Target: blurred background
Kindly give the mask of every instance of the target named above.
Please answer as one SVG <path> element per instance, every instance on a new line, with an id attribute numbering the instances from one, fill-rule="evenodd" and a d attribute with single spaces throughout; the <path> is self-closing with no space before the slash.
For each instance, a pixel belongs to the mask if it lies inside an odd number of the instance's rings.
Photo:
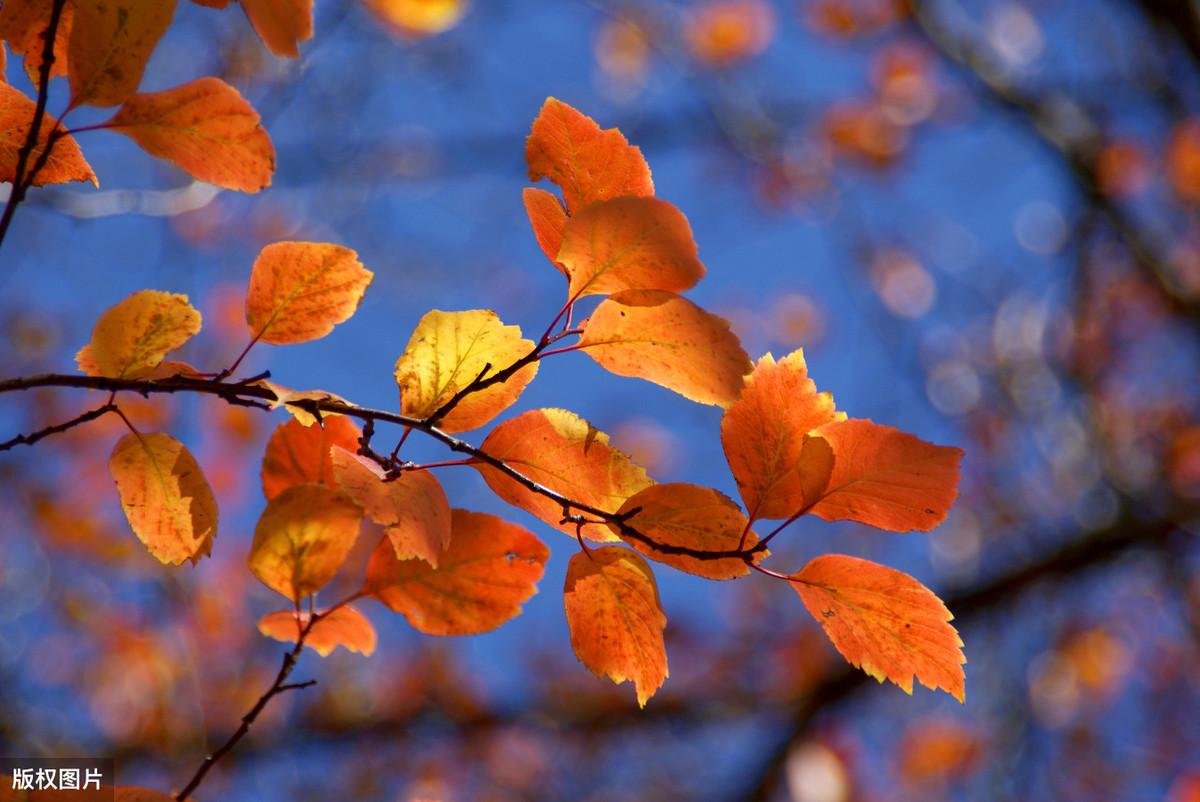
<path id="1" fill-rule="evenodd" d="M 631 690 L 591 676 L 571 654 L 560 595 L 572 540 L 492 497 L 473 470 L 440 471 L 453 503 L 524 523 L 554 551 L 538 595 L 501 631 L 464 640 L 421 637 L 379 604 L 365 606 L 381 637 L 375 656 L 305 654 L 295 676 L 320 685 L 279 698 L 196 795 L 200 800 L 789 800 L 796 802 L 979 800 L 1200 801 L 1200 419 L 1200 5 L 1192 0 L 473 0 L 317 0 L 315 35 L 295 61 L 271 57 L 236 6 L 223 11 L 183 2 L 142 86 L 157 91 L 209 73 L 233 82 L 260 110 L 280 156 L 272 188 L 249 197 L 200 185 L 111 132 L 78 135 L 102 186 L 33 190 L 0 252 L 0 376 L 69 370 L 101 311 L 143 287 L 187 293 L 205 315 L 205 330 L 181 355 L 204 370 L 226 366 L 245 343 L 242 301 L 254 255 L 281 238 L 336 242 L 354 248 L 376 277 L 358 314 L 316 344 L 255 350 L 244 367 L 289 386 L 327 389 L 366 405 L 396 408 L 393 364 L 425 310 L 486 308 L 536 334 L 560 308 L 564 283 L 536 246 L 522 207 L 524 137 L 543 100 L 552 94 L 622 132 L 648 156 L 658 193 L 687 214 L 709 273 L 691 297 L 730 320 L 752 356 L 804 347 L 813 379 L 848 411 L 966 451 L 961 496 L 946 523 L 928 536 L 806 521 L 775 541 L 773 564 L 785 572 L 828 550 L 866 557 L 912 573 L 947 600 L 967 646 L 967 704 L 918 688 L 911 698 L 846 666 L 786 585 L 759 576 L 724 584 L 659 569 L 672 678 L 641 712 Z M 0 755 L 115 757 L 120 783 L 177 789 L 272 681 L 281 646 L 258 635 L 254 622 L 281 605 L 244 567 L 254 523 L 263 506 L 257 468 L 267 436 L 284 418 L 195 398 L 124 399 L 144 428 L 169 430 L 192 447 L 217 491 L 222 519 L 212 558 L 177 570 L 157 564 L 128 530 L 105 464 L 123 424 L 112 419 L 0 456 Z M 719 445 L 719 408 L 699 406 L 647 383 L 608 375 L 581 353 L 552 358 L 509 416 L 529 408 L 560 405 L 585 416 L 661 480 L 699 482 L 736 494 Z M 95 402 L 78 391 L 0 397 L 0 439 L 67 418 Z M 376 538 L 364 532 L 347 584 Z M 412 438 L 412 459 L 442 453 Z M 50 111 L 66 105 L 66 86 L 55 86 Z M 7 78 L 31 92 L 16 62 Z"/>

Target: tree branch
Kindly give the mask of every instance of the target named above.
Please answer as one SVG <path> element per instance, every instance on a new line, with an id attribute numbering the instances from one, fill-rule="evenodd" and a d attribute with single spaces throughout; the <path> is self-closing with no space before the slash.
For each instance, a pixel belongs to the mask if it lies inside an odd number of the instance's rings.
<path id="1" fill-rule="evenodd" d="M 32 445 L 46 437 L 63 432 L 117 410 L 117 406 L 111 401 L 99 407 L 85 412 L 67 421 L 49 426 L 26 435 L 19 435 L 7 441 L 0 443 L 0 451 L 6 451 L 18 445 Z"/>

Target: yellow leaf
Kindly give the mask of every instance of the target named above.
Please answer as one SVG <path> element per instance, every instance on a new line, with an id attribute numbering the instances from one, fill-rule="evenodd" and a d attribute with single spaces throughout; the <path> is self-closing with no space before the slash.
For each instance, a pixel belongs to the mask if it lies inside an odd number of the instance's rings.
<path id="1" fill-rule="evenodd" d="M 344 398 L 322 390 L 297 391 L 266 379 L 252 382 L 252 386 L 263 387 L 274 394 L 274 400 L 265 401 L 273 411 L 283 406 L 301 426 L 309 427 L 318 422 L 318 417 L 310 409 L 311 402 L 322 402 L 329 401 L 348 404 Z M 323 418 L 334 413 L 323 413 Z"/>
<path id="2" fill-rule="evenodd" d="M 248 562 L 251 572 L 271 589 L 294 601 L 316 592 L 333 578 L 347 556 L 357 536 L 362 512 L 345 494 L 320 484 L 305 484 L 291 487 L 269 502 L 258 522 Z"/>
<path id="3" fill-rule="evenodd" d="M 456 509 L 452 513 L 452 534 L 448 550 L 443 553 L 436 568 L 419 559 L 398 560 L 392 545 L 384 538 L 370 557 L 364 589 L 392 610 L 403 614 L 414 628 L 431 635 L 468 635 L 491 631 L 519 614 L 522 604 L 536 593 L 536 582 L 541 579 L 549 551 L 538 539 L 524 529 L 493 516 Z"/>
<path id="4" fill-rule="evenodd" d="M 313 35 L 313 0 L 241 0 L 247 16 L 259 37 L 275 56 L 297 58 L 299 54 L 298 46 L 300 42 L 309 40 Z"/>
<path id="5" fill-rule="evenodd" d="M 15 181 L 20 151 L 25 145 L 36 110 L 36 103 L 10 84 L 0 82 L 0 181 L 11 183 Z M 43 168 L 34 176 L 33 185 L 40 186 L 88 180 L 98 187 L 98 180 L 73 137 L 64 135 L 55 142 Z M 49 141 L 50 134 L 59 124 L 48 113 L 41 123 L 37 142 L 26 162 L 25 179 L 39 160 Z"/>
<path id="6" fill-rule="evenodd" d="M 479 377 L 491 377 L 534 350 L 534 343 L 521 337 L 520 327 L 513 325 L 504 325 L 493 311 L 487 310 L 448 312 L 433 310 L 423 316 L 413 333 L 404 352 L 397 361 L 394 374 L 400 391 L 402 413 L 411 417 L 426 418 Z M 484 425 L 513 403 L 536 374 L 538 367 L 536 362 L 522 368 L 505 381 L 464 397 L 438 424 L 444 430 L 452 433 L 466 431 Z"/>
<path id="7" fill-rule="evenodd" d="M 125 515 L 133 531 L 156 559 L 165 564 L 178 565 L 188 559 L 194 564 L 203 556 L 209 555 L 217 527 L 218 513 L 216 501 L 199 465 L 185 446 L 165 433 L 154 433 L 143 435 L 130 432 L 116 444 L 109 461 L 109 469 L 116 483 Z"/>
<path id="8" fill-rule="evenodd" d="M 965 699 L 962 641 L 949 622 L 953 617 L 936 595 L 911 576 L 872 562 L 843 555 L 826 555 L 813 560 L 791 578 L 793 588 L 846 660 L 881 682 L 889 679 L 911 695 L 914 675 L 926 688 L 945 690 L 961 702 Z"/>
<path id="9" fill-rule="evenodd" d="M 440 554 L 448 547 L 451 535 L 451 511 L 447 497 L 436 477 L 429 471 L 406 471 L 393 480 L 384 481 L 384 474 L 379 465 L 336 445 L 332 450 L 333 473 L 343 490 L 360 505 L 371 519 L 383 527 L 398 559 L 420 559 L 437 568 Z"/>
<path id="10" fill-rule="evenodd" d="M 627 456 L 609 445 L 608 436 L 571 412 L 559 409 L 540 409 L 527 412 L 496 427 L 482 443 L 482 451 L 501 460 L 526 477 L 573 500 L 614 514 L 629 497 L 653 484 L 653 480 Z M 476 462 L 475 466 L 491 489 L 502 499 L 529 512 L 566 533 L 575 536 L 578 527 L 573 523 L 561 523 L 565 513 L 561 505 L 529 489 L 491 465 Z M 603 524 L 582 525 L 582 536 L 601 541 L 618 540 Z"/>
<path id="11" fill-rule="evenodd" d="M 197 179 L 228 189 L 254 193 L 269 185 L 275 168 L 274 148 L 253 107 L 231 86 L 216 78 L 206 77 L 162 92 L 132 95 L 105 126 L 129 137 L 151 155 L 168 160 Z"/>
<path id="12" fill-rule="evenodd" d="M 811 513 L 827 520 L 853 520 L 890 531 L 929 531 L 943 521 L 958 494 L 959 464 L 964 452 L 958 448 L 933 445 L 896 429 L 861 419 L 850 419 L 826 424 L 813 432 L 804 447 L 799 467 L 801 474 L 819 477 L 831 449 L 833 456 L 832 468 L 816 496 L 805 502 Z"/>
<path id="13" fill-rule="evenodd" d="M 374 274 L 359 264 L 355 251 L 338 245 L 301 242 L 280 242 L 266 246 L 260 253 L 253 266 L 246 302 L 246 318 L 254 339 L 273 344 L 295 344 L 321 338 L 354 314 Z"/>
<path id="14" fill-rule="evenodd" d="M 387 26 L 404 39 L 419 39 L 442 33 L 454 27 L 465 15 L 468 5 L 467 0 L 366 0 L 367 7 Z"/>
<path id="15" fill-rule="evenodd" d="M 744 376 L 753 366 L 725 320 L 709 313 L 682 297 L 669 292 L 651 291 L 625 291 L 602 301 L 585 325 L 580 344 L 584 352 L 606 369 L 618 375 L 641 378 L 663 386 L 699 403 L 729 406 L 741 391 Z"/>
<path id="16" fill-rule="evenodd" d="M 587 206 L 566 221 L 556 259 L 567 272 L 569 279 L 569 295 L 572 299 L 588 295 L 612 293 L 631 289 L 661 290 L 680 292 L 693 286 L 705 275 L 687 219 L 670 203 L 654 198 L 621 197 Z"/>
<path id="17" fill-rule="evenodd" d="M 715 557 L 695 552 L 732 552 L 753 547 L 758 541 L 741 509 L 730 499 L 714 489 L 683 483 L 669 483 L 650 487 L 629 498 L 619 510 L 620 515 L 625 516 L 624 525 L 610 524 L 612 530 L 641 553 L 652 559 L 683 571 L 716 580 L 728 580 L 746 575 L 750 569 L 742 556 Z M 760 551 L 754 557 L 756 562 L 766 555 Z"/>
<path id="18" fill-rule="evenodd" d="M 290 487 L 306 483 L 319 483 L 335 488 L 339 485 L 335 478 L 330 453 L 332 446 L 357 450 L 361 431 L 350 419 L 340 415 L 325 416 L 321 426 L 306 426 L 294 419 L 278 426 L 272 434 L 265 449 L 261 470 L 263 492 L 266 499 L 271 500 Z"/>
<path id="19" fill-rule="evenodd" d="M 370 621 L 360 612 L 348 604 L 322 615 L 307 633 L 304 646 L 312 648 L 323 657 L 328 656 L 336 647 L 341 646 L 351 652 L 369 656 L 374 652 L 376 645 L 376 633 Z M 287 610 L 267 614 L 258 623 L 258 630 L 264 635 L 279 641 L 295 643 L 298 639 L 300 628 L 306 626 L 310 619 L 307 612 L 301 612 L 298 623 L 295 612 Z"/>
<path id="20" fill-rule="evenodd" d="M 594 120 L 555 98 L 547 98 L 525 143 L 530 180 L 550 179 L 562 189 L 567 211 L 573 215 L 591 203 L 622 196 L 653 196 L 654 190 L 650 170 L 639 149 L 629 144 L 625 137 L 615 129 L 601 130 Z"/>
<path id="21" fill-rule="evenodd" d="M 776 362 L 769 353 L 759 361 L 737 400 L 727 409 L 722 420 L 721 435 L 725 453 L 747 509 L 753 519 L 776 519 L 789 517 L 805 507 L 806 475 L 800 472 L 801 451 L 809 431 L 837 419 L 833 399 L 829 393 L 817 393 L 815 385 L 808 376 L 803 352 L 798 350 Z M 824 486 L 825 470 L 818 481 Z"/>
<path id="22" fill-rule="evenodd" d="M 95 324 L 91 340 L 75 357 L 80 370 L 91 375 L 119 378 L 144 378 L 155 372 L 167 353 L 180 347 L 201 329 L 201 315 L 188 301 L 188 296 L 144 289 L 133 294 L 107 310 Z"/>
<path id="23" fill-rule="evenodd" d="M 582 663 L 598 676 L 609 676 L 617 685 L 629 680 L 634 683 L 639 705 L 643 707 L 668 676 L 667 659 L 663 634 L 666 622 L 651 568 L 640 556 L 626 548 L 611 546 L 574 554 L 569 563 L 564 592 L 564 602 L 573 650 Z"/>
<path id="24" fill-rule="evenodd" d="M 69 47 L 71 107 L 82 105 L 109 106 L 119 105 L 136 92 L 151 54 L 170 24 L 177 0 L 74 0 L 75 11 Z"/>

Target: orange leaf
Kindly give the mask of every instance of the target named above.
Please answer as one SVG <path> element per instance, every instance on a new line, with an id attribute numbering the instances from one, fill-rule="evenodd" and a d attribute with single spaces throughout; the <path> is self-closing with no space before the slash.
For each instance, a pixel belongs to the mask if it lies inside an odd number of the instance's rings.
<path id="1" fill-rule="evenodd" d="M 551 97 L 546 100 L 526 141 L 526 157 L 531 181 L 548 178 L 561 188 L 568 212 L 573 215 L 591 203 L 622 196 L 653 196 L 654 190 L 650 170 L 639 149 L 631 145 L 617 129 L 601 130 L 595 121 L 568 105 Z"/>
<path id="2" fill-rule="evenodd" d="M 294 419 L 276 427 L 267 444 L 262 462 L 261 473 L 263 492 L 267 500 L 273 499 L 290 487 L 306 483 L 320 483 L 332 488 L 338 488 L 331 460 L 330 449 L 335 446 L 357 451 L 361 431 L 350 419 L 340 415 L 330 415 L 323 418 L 322 425 L 306 427 Z"/>
<path id="3" fill-rule="evenodd" d="M 556 259 L 562 243 L 564 229 L 568 219 L 561 203 L 552 193 L 536 188 L 524 188 L 523 193 L 523 201 L 535 238 L 542 250 L 559 271 L 567 275 L 567 271 Z"/>
<path id="4" fill-rule="evenodd" d="M 53 4 L 44 0 L 5 0 L 0 9 L 0 38 L 8 42 L 14 54 L 24 56 L 24 69 L 33 85 L 38 86 L 40 79 L 40 68 Z M 62 10 L 55 38 L 53 52 L 54 58 L 50 72 L 50 78 L 68 75 L 67 51 L 74 14 L 74 6 L 67 2 Z"/>
<path id="5" fill-rule="evenodd" d="M 315 650 L 323 657 L 328 656 L 336 647 L 341 646 L 351 652 L 369 656 L 374 652 L 376 645 L 376 633 L 370 621 L 360 612 L 348 604 L 322 615 L 309 631 L 304 644 Z M 260 633 L 275 640 L 295 643 L 299 638 L 299 629 L 295 612 L 288 610 L 271 613 L 263 617 L 257 624 Z M 300 627 L 307 625 L 309 618 L 308 612 L 301 612 L 299 623 Z"/>
<path id="6" fill-rule="evenodd" d="M 246 14 L 254 29 L 269 50 L 276 56 L 295 58 L 299 55 L 298 44 L 313 37 L 313 0 L 241 0 Z"/>
<path id="7" fill-rule="evenodd" d="M 25 145 L 36 110 L 35 102 L 7 83 L 0 82 L 0 181 L 11 183 L 15 181 L 20 151 Z M 57 139 L 44 166 L 34 177 L 33 186 L 40 186 L 78 181 L 89 181 L 99 187 L 98 180 L 73 137 L 64 136 Z M 51 132 L 58 127 L 57 121 L 47 113 L 39 129 L 38 140 L 27 161 L 25 181 L 46 148 Z"/>
<path id="8" fill-rule="evenodd" d="M 345 494 L 320 484 L 308 483 L 289 488 L 269 502 L 257 524 L 248 563 L 252 573 L 271 589 L 294 601 L 316 592 L 334 577 L 357 538 L 362 512 Z"/>
<path id="9" fill-rule="evenodd" d="M 629 498 L 619 510 L 619 515 L 626 516 L 623 526 L 611 523 L 612 530 L 647 557 L 683 571 L 716 580 L 728 580 L 746 575 L 750 569 L 742 556 L 711 557 L 694 552 L 737 552 L 745 532 L 744 550 L 753 547 L 758 541 L 741 509 L 729 498 L 713 489 L 684 483 L 670 483 L 650 487 Z M 766 555 L 760 551 L 754 558 L 756 562 Z"/>
<path id="10" fill-rule="evenodd" d="M 695 402 L 727 406 L 736 399 L 743 385 L 743 377 L 753 366 L 726 320 L 709 313 L 682 297 L 669 292 L 632 290 L 615 294 L 601 302 L 585 325 L 580 345 L 588 355 L 606 369 L 618 375 L 641 378 L 668 388 Z"/>
<path id="11" fill-rule="evenodd" d="M 580 661 L 598 676 L 608 676 L 618 685 L 630 679 L 634 683 L 639 705 L 643 706 L 669 675 L 663 633 L 666 623 L 653 574 L 648 564 L 634 552 L 621 547 L 610 546 L 574 554 L 569 563 L 564 592 L 564 601 L 573 649 Z"/>
<path id="12" fill-rule="evenodd" d="M 130 138 L 151 155 L 168 160 L 195 178 L 229 189 L 254 193 L 269 185 L 275 168 L 274 148 L 253 107 L 231 86 L 216 78 L 206 77 L 162 92 L 132 95 L 106 125 Z"/>
<path id="13" fill-rule="evenodd" d="M 274 344 L 296 344 L 324 337 L 338 324 L 348 319 L 356 310 L 374 274 L 362 266 L 353 250 L 333 244 L 298 242 L 278 242 L 263 248 L 253 266 L 246 302 L 246 320 L 255 339 Z"/>
<path id="14" fill-rule="evenodd" d="M 451 512 L 448 500 L 438 480 L 430 471 L 406 471 L 394 480 L 385 481 L 382 469 L 375 463 L 339 446 L 332 449 L 333 472 L 345 492 L 360 505 L 372 520 L 383 526 L 399 560 L 422 559 L 434 567 L 438 567 L 439 555 L 447 548 L 451 535 Z"/>
<path id="15" fill-rule="evenodd" d="M 81 105 L 110 106 L 119 105 L 136 92 L 151 54 L 170 24 L 177 0 L 75 0 L 75 13 L 69 45 L 71 107 Z"/>
<path id="16" fill-rule="evenodd" d="M 436 569 L 421 559 L 398 560 L 392 546 L 386 539 L 380 542 L 370 559 L 364 588 L 392 610 L 403 614 L 414 628 L 431 635 L 468 635 L 491 631 L 519 614 L 522 604 L 536 593 L 536 582 L 541 579 L 549 551 L 538 539 L 524 529 L 493 516 L 456 509 L 452 513 L 452 538 Z"/>
<path id="17" fill-rule="evenodd" d="M 747 509 L 753 519 L 785 519 L 804 508 L 806 480 L 812 494 L 812 479 L 799 471 L 800 458 L 806 435 L 812 430 L 837 418 L 832 397 L 829 393 L 817 393 L 815 385 L 808 376 L 803 352 L 798 350 L 776 362 L 770 353 L 761 359 L 747 380 L 740 396 L 724 414 L 721 435 L 725 453 Z M 815 490 L 823 489 L 827 471 L 819 476 L 820 486 Z"/>
<path id="18" fill-rule="evenodd" d="M 695 285 L 705 275 L 705 269 L 697 257 L 697 248 L 686 219 L 673 204 L 654 198 L 622 197 L 590 205 L 567 220 L 556 259 L 564 268 L 569 278 L 569 296 L 573 299 L 587 295 L 606 294 L 632 289 L 683 291 Z"/>
<path id="19" fill-rule="evenodd" d="M 134 293 L 104 312 L 95 325 L 90 342 L 77 354 L 76 361 L 82 371 L 91 375 L 119 378 L 145 378 L 157 369 L 167 353 L 180 347 L 201 329 L 201 315 L 189 302 L 187 296 L 152 290 L 144 290 Z"/>
<path id="20" fill-rule="evenodd" d="M 215 499 L 200 466 L 185 446 L 167 434 L 157 433 L 142 435 L 130 432 L 116 444 L 109 461 L 109 469 L 116 483 L 125 515 L 133 531 L 156 559 L 165 564 L 179 565 L 186 559 L 195 564 L 203 556 L 209 555 L 217 527 L 218 511 Z"/>
<path id="21" fill-rule="evenodd" d="M 697 60 L 714 67 L 725 68 L 762 52 L 772 41 L 775 26 L 774 15 L 770 5 L 762 0 L 711 0 L 688 12 L 685 27 L 685 37 L 688 47 Z"/>
<path id="22" fill-rule="evenodd" d="M 962 642 L 949 622 L 953 617 L 937 596 L 912 577 L 876 563 L 843 555 L 826 555 L 813 560 L 791 578 L 793 588 L 846 660 L 881 682 L 889 679 L 911 695 L 914 675 L 921 684 L 933 690 L 941 688 L 963 703 L 965 696 Z"/>
<path id="23" fill-rule="evenodd" d="M 478 377 L 494 375 L 534 350 L 534 342 L 522 338 L 519 326 L 504 325 L 491 310 L 474 310 L 459 312 L 432 310 L 422 317 L 396 364 L 394 375 L 400 389 L 402 413 L 413 417 L 427 418 Z M 538 365 L 534 363 L 522 368 L 507 380 L 466 396 L 437 423 L 444 430 L 452 433 L 470 430 L 486 424 L 515 401 L 537 373 Z"/>
<path id="24" fill-rule="evenodd" d="M 798 470 L 804 476 L 818 476 L 831 448 L 834 459 L 828 481 L 817 500 L 807 500 L 811 513 L 827 520 L 852 520 L 890 531 L 929 531 L 942 522 L 958 494 L 959 466 L 963 453 L 959 448 L 933 445 L 896 429 L 861 419 L 852 419 L 826 424 L 813 432 L 803 450 Z"/>
<path id="25" fill-rule="evenodd" d="M 468 4 L 467 0 L 365 0 L 367 7 L 389 28 L 405 39 L 411 40 L 423 38 L 442 33 L 454 27 L 465 15 Z"/>
<path id="26" fill-rule="evenodd" d="M 528 478 L 571 499 L 614 514 L 629 497 L 654 484 L 642 468 L 636 465 L 623 453 L 610 446 L 608 436 L 571 412 L 560 409 L 542 409 L 529 411 L 496 427 L 482 443 L 482 451 L 501 460 Z M 527 488 L 491 465 L 476 462 L 475 467 L 498 496 L 512 505 L 519 507 L 572 536 L 576 535 L 576 524 L 560 523 L 564 517 L 563 506 Z M 600 541 L 618 540 L 603 524 L 584 524 L 581 530 L 583 536 Z"/>

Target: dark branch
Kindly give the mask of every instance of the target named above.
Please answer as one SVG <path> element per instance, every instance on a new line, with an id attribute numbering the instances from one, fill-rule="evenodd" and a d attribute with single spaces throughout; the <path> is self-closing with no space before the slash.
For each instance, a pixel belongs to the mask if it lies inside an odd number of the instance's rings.
<path id="1" fill-rule="evenodd" d="M 63 432 L 117 410 L 117 406 L 110 402 L 99 407 L 83 413 L 67 421 L 49 426 L 26 435 L 19 435 L 7 441 L 0 443 L 0 451 L 6 451 L 18 445 L 31 445 L 47 437 Z"/>

